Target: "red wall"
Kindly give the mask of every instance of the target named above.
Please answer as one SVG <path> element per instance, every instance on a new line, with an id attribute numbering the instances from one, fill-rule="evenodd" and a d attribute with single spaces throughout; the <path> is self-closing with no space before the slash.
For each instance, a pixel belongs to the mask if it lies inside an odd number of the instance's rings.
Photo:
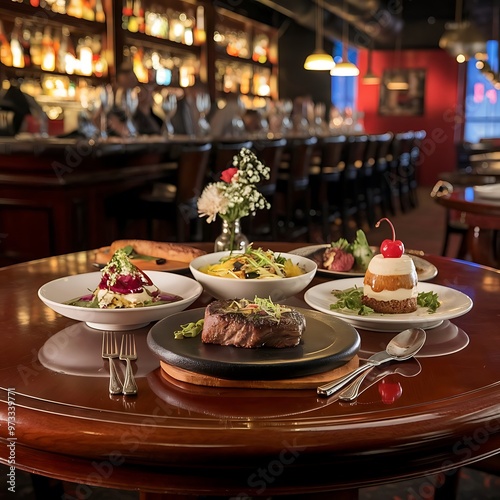
<path id="1" fill-rule="evenodd" d="M 367 133 L 378 133 L 386 131 L 399 132 L 410 130 L 425 130 L 427 135 L 422 147 L 422 158 L 417 177 L 421 185 L 432 186 L 439 178 L 440 172 L 455 171 L 457 162 L 456 145 L 460 138 L 461 121 L 455 118 L 458 90 L 458 63 L 443 50 L 424 50 L 402 51 L 399 68 L 426 68 L 424 111 L 423 116 L 382 116 L 378 114 L 379 94 L 379 85 L 363 85 L 362 76 L 366 72 L 367 58 L 367 51 L 360 51 L 359 58 L 360 75 L 358 87 L 358 110 L 364 112 L 364 123 Z M 372 53 L 372 70 L 377 76 L 382 76 L 384 69 L 394 68 L 394 51 L 377 51 Z"/>

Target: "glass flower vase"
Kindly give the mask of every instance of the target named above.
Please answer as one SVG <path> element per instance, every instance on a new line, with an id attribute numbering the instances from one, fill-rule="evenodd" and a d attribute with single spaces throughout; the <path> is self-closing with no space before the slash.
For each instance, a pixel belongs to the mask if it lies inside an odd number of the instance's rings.
<path id="1" fill-rule="evenodd" d="M 222 220 L 222 233 L 215 239 L 214 250 L 215 252 L 224 251 L 244 251 L 250 243 L 246 236 L 242 233 L 240 219 L 236 219 L 235 221 L 230 221 Z"/>

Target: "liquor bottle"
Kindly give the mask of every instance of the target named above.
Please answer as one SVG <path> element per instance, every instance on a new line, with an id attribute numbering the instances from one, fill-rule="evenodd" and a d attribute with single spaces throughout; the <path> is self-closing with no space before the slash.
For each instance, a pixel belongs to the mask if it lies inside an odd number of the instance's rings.
<path id="1" fill-rule="evenodd" d="M 42 41 L 43 37 L 41 29 L 37 29 L 31 41 L 30 53 L 32 65 L 36 67 L 41 67 L 42 59 Z"/>
<path id="2" fill-rule="evenodd" d="M 2 21 L 0 19 L 0 61 L 6 66 L 13 66 L 13 58 L 11 49 L 10 44 L 5 33 Z"/>
<path id="3" fill-rule="evenodd" d="M 101 0 L 96 0 L 95 11 L 95 20 L 98 22 L 104 23 L 105 21 L 105 15 L 103 7 L 102 2 Z"/>
<path id="4" fill-rule="evenodd" d="M 83 17 L 83 4 L 82 0 L 69 0 L 66 11 L 67 15 L 74 17 L 81 18 Z"/>
<path id="5" fill-rule="evenodd" d="M 132 4 L 131 13 L 129 17 L 128 18 L 127 30 L 135 34 L 138 30 L 138 25 L 139 21 L 138 16 L 137 17 L 138 12 L 137 8 L 138 0 L 132 0 Z"/>
<path id="6" fill-rule="evenodd" d="M 22 22 L 20 18 L 16 18 L 13 30 L 11 34 L 10 47 L 12 55 L 12 66 L 18 68 L 24 68 L 25 66 L 24 50 L 21 41 L 21 34 Z"/>
<path id="7" fill-rule="evenodd" d="M 204 18 L 204 7 L 200 5 L 196 10 L 196 20 L 194 30 L 194 43 L 197 45 L 203 45 L 206 41 L 205 21 Z"/>
<path id="8" fill-rule="evenodd" d="M 145 32 L 145 17 L 144 10 L 142 6 L 142 1 L 140 0 L 135 0 L 134 5 L 133 12 L 136 19 L 137 27 L 137 31 L 143 33 Z"/>
<path id="9" fill-rule="evenodd" d="M 95 21 L 95 13 L 94 8 L 91 4 L 89 0 L 83 0 L 82 3 L 82 18 L 91 22 Z"/>
<path id="10" fill-rule="evenodd" d="M 183 38 L 182 42 L 186 45 L 191 46 L 194 42 L 194 34 L 193 32 L 195 24 L 195 19 L 193 14 L 190 10 L 186 16 L 184 23 L 184 31 Z"/>
<path id="11" fill-rule="evenodd" d="M 93 67 L 93 55 L 91 47 L 92 40 L 91 37 L 85 37 L 84 39 L 80 39 L 77 46 L 77 54 L 78 54 L 80 74 L 86 76 L 91 76 Z"/>
<path id="12" fill-rule="evenodd" d="M 31 65 L 31 33 L 29 28 L 28 27 L 24 27 L 22 31 L 22 34 L 21 43 L 23 47 L 24 56 L 25 62 L 25 67 L 30 67 Z"/>
<path id="13" fill-rule="evenodd" d="M 62 64 L 63 71 L 68 74 L 74 74 L 77 66 L 76 55 L 73 43 L 70 34 L 68 27 L 63 27 L 62 32 L 63 37 L 62 38 L 60 51 L 64 51 L 64 60 Z"/>
<path id="14" fill-rule="evenodd" d="M 128 29 L 129 19 L 133 14 L 133 5 L 132 0 L 123 0 L 122 9 L 122 29 L 126 30 Z"/>
<path id="15" fill-rule="evenodd" d="M 56 58 L 54 49 L 53 42 L 51 35 L 50 27 L 46 26 L 44 30 L 42 41 L 41 67 L 42 70 L 47 71 L 55 71 L 55 60 Z"/>

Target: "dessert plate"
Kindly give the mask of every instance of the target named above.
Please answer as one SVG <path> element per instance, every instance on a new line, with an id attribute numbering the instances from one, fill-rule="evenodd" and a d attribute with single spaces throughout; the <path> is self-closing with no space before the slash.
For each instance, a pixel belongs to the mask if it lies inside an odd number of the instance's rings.
<path id="1" fill-rule="evenodd" d="M 418 293 L 431 291 L 436 293 L 441 304 L 435 313 L 429 313 L 427 308 L 419 307 L 414 313 L 400 314 L 388 314 L 374 313 L 367 315 L 358 315 L 356 311 L 344 310 L 331 310 L 329 306 L 338 300 L 331 294 L 332 290 L 345 290 L 352 287 L 363 288 L 363 278 L 352 278 L 319 284 L 307 290 L 304 296 L 306 303 L 316 310 L 338 317 L 357 327 L 375 331 L 388 332 L 399 331 L 411 327 L 417 327 L 428 329 L 439 326 L 444 320 L 458 317 L 467 313 L 473 306 L 472 300 L 465 294 L 454 289 L 439 285 L 427 283 L 418 283 L 417 287 Z"/>
<path id="2" fill-rule="evenodd" d="M 145 307 L 121 309 L 105 309 L 91 308 L 69 305 L 65 303 L 71 300 L 88 294 L 97 287 L 102 276 L 101 272 L 87 273 L 56 279 L 42 286 L 38 292 L 39 298 L 50 308 L 56 312 L 68 318 L 84 322 L 92 328 L 100 330 L 112 330 L 116 331 L 136 329 L 174 313 L 185 309 L 195 301 L 201 294 L 203 290 L 202 286 L 192 278 L 160 271 L 147 271 L 146 273 L 157 287 L 164 293 L 174 293 L 184 298 L 180 301 Z"/>
<path id="3" fill-rule="evenodd" d="M 192 338 L 174 339 L 174 332 L 183 324 L 197 321 L 204 317 L 205 307 L 186 311 L 167 317 L 152 327 L 148 334 L 147 340 L 149 348 L 163 361 L 173 366 L 198 373 L 235 380 L 272 380 L 310 375 L 333 369 L 344 364 L 353 358 L 359 350 L 360 338 L 357 330 L 344 321 L 309 310 L 297 308 L 306 318 L 306 328 L 302 336 L 302 341 L 298 346 L 286 348 L 261 348 L 251 349 L 202 343 L 200 335 Z"/>
<path id="4" fill-rule="evenodd" d="M 322 255 L 325 249 L 329 248 L 331 244 L 321 244 L 298 248 L 289 253 L 306 257 L 314 261 L 318 265 L 317 272 L 320 273 L 340 277 L 353 277 L 364 276 L 365 272 L 355 268 L 349 271 L 333 271 L 322 268 Z M 415 265 L 419 281 L 426 281 L 435 277 L 438 273 L 437 268 L 432 264 L 426 260 L 418 256 L 411 254 L 409 254 Z M 371 247 L 375 253 L 379 253 L 378 247 Z"/>

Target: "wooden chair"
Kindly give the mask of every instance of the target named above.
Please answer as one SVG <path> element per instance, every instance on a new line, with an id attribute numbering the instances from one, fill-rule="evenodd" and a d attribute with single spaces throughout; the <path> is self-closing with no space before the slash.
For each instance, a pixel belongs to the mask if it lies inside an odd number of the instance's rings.
<path id="1" fill-rule="evenodd" d="M 155 235 L 154 222 L 162 222 L 173 221 L 175 227 L 173 236 L 176 241 L 198 241 L 202 239 L 200 225 L 202 221 L 199 217 L 197 210 L 197 201 L 206 182 L 208 166 L 212 148 L 212 143 L 185 145 L 181 151 L 176 172 L 175 184 L 157 182 L 147 192 L 140 194 L 138 213 L 148 221 L 148 237 L 154 239 L 163 239 Z"/>
<path id="2" fill-rule="evenodd" d="M 414 208 L 418 206 L 418 168 L 420 164 L 421 154 L 421 145 L 426 136 L 426 130 L 419 130 L 414 132 L 414 137 L 410 152 L 410 163 L 408 173 L 408 179 L 409 201 L 411 207 Z"/>
<path id="3" fill-rule="evenodd" d="M 317 137 L 308 137 L 310 138 L 296 139 L 292 140 L 289 144 L 289 152 L 290 158 L 286 168 L 283 168 L 279 173 L 277 185 L 277 192 L 281 194 L 284 202 L 284 222 L 283 227 L 287 239 L 291 240 L 295 239 L 301 235 L 306 234 L 309 242 L 311 234 L 311 221 L 310 217 L 311 203 L 309 177 L 312 155 L 317 142 Z"/>
<path id="4" fill-rule="evenodd" d="M 241 141 L 237 142 L 233 141 L 221 141 L 214 144 L 210 161 L 209 174 L 211 179 L 217 181 L 220 179 L 220 173 L 224 170 L 232 166 L 232 161 L 234 156 L 239 153 L 242 148 L 251 149 L 253 145 L 252 141 Z"/>
<path id="5" fill-rule="evenodd" d="M 391 144 L 392 159 L 389 166 L 389 170 L 393 197 L 399 201 L 399 207 L 402 212 L 406 212 L 411 209 L 410 198 L 409 180 L 411 165 L 411 158 L 410 154 L 414 140 L 414 131 L 408 131 L 395 134 L 394 138 Z"/>
<path id="6" fill-rule="evenodd" d="M 321 233 L 324 242 L 331 242 L 331 226 L 334 221 L 339 220 L 341 216 L 339 198 L 334 194 L 338 191 L 338 187 L 341 177 L 341 170 L 344 168 L 343 157 L 344 148 L 347 140 L 345 135 L 343 135 L 322 138 L 319 145 L 321 159 L 318 173 L 312 172 L 310 175 L 312 206 L 313 210 L 319 212 L 321 224 Z"/>
<path id="7" fill-rule="evenodd" d="M 371 182 L 371 191 L 372 203 L 375 209 L 378 210 L 381 217 L 386 217 L 389 212 L 395 216 L 395 211 L 391 201 L 391 190 L 388 173 L 388 160 L 389 150 L 393 137 L 392 131 L 380 134 L 371 135 L 369 140 L 376 143 L 375 161 L 373 168 Z"/>
<path id="8" fill-rule="evenodd" d="M 348 137 L 344 151 L 344 166 L 341 172 L 341 178 L 336 195 L 339 200 L 341 219 L 341 227 L 343 236 L 350 240 L 351 235 L 348 233 L 353 233 L 363 225 L 363 215 L 366 211 L 366 201 L 360 188 L 360 174 L 364 159 L 368 137 L 364 135 Z M 351 220 L 355 221 L 355 230 L 351 232 L 350 225 Z"/>
<path id="9" fill-rule="evenodd" d="M 246 229 L 247 233 L 252 237 L 264 237 L 269 236 L 273 241 L 277 241 L 278 227 L 277 185 L 279 170 L 284 151 L 287 144 L 286 139 L 270 139 L 254 141 L 253 150 L 257 157 L 262 163 L 270 168 L 270 179 L 263 181 L 258 185 L 258 189 L 264 196 L 271 205 L 270 211 L 259 211 L 250 223 L 251 227 Z"/>

